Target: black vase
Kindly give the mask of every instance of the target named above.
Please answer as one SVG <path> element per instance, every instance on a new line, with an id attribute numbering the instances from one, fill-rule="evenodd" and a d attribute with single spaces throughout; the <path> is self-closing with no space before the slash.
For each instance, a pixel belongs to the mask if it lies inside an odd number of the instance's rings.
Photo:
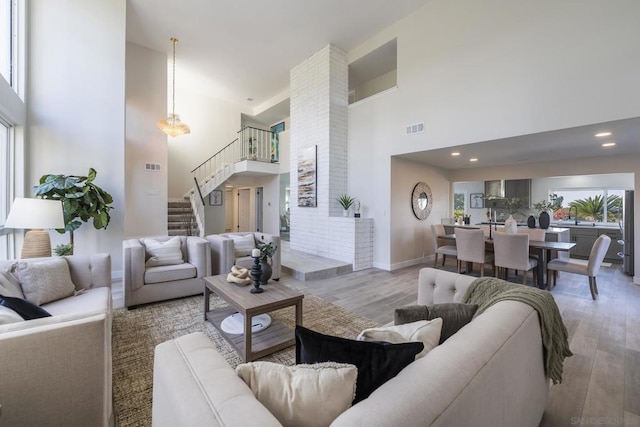
<path id="1" fill-rule="evenodd" d="M 262 285 L 266 284 L 271 277 L 272 275 L 272 268 L 270 264 L 268 262 L 266 258 L 260 260 L 260 264 L 262 273 L 260 277 L 260 281 L 261 285 Z"/>
<path id="2" fill-rule="evenodd" d="M 536 224 L 535 217 L 532 215 L 530 215 L 527 220 L 527 224 L 528 228 L 536 228 Z"/>
<path id="3" fill-rule="evenodd" d="M 550 224 L 550 216 L 547 211 L 542 211 L 539 217 L 539 220 L 540 228 L 544 229 L 548 229 Z"/>

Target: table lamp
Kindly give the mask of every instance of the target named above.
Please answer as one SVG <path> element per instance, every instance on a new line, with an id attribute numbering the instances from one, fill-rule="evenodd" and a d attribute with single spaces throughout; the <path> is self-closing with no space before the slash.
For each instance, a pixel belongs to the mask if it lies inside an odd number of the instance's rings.
<path id="1" fill-rule="evenodd" d="M 57 228 L 61 229 L 65 228 L 62 206 L 61 200 L 55 200 L 20 198 L 16 198 L 11 208 L 10 212 L 4 225 L 5 228 L 32 229 L 25 234 L 24 243 L 22 249 L 21 258 L 51 257 L 51 245 L 49 233 L 45 229 Z"/>

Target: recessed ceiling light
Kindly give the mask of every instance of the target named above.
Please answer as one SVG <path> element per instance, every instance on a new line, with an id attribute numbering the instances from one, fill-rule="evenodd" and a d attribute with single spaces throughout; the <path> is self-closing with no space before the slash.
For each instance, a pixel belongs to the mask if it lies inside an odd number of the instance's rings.
<path id="1" fill-rule="evenodd" d="M 452 151 L 451 156 L 459 156 L 460 154 L 460 152 L 453 152 Z"/>
<path id="2" fill-rule="evenodd" d="M 479 160 L 476 158 L 470 158 L 469 161 L 472 162 L 476 162 Z"/>
<path id="3" fill-rule="evenodd" d="M 609 132 L 603 132 L 595 134 L 595 137 L 604 137 L 609 136 L 613 133 Z"/>
<path id="4" fill-rule="evenodd" d="M 609 143 L 604 143 L 603 142 L 602 147 L 611 147 L 616 145 L 616 143 L 614 142 L 607 142 Z"/>

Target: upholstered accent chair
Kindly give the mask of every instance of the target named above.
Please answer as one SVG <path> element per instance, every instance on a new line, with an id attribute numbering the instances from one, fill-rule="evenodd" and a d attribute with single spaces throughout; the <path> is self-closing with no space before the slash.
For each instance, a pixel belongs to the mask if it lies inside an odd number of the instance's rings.
<path id="1" fill-rule="evenodd" d="M 271 259 L 272 274 L 271 278 L 275 280 L 279 280 L 281 273 L 281 242 L 279 236 L 258 232 L 240 232 L 236 233 L 225 233 L 205 236 L 211 247 L 211 256 L 212 274 L 216 275 L 230 273 L 232 265 L 238 265 L 250 269 L 253 263 L 253 258 L 251 258 L 251 250 L 258 247 L 259 242 L 270 243 L 274 243 L 277 247 L 276 252 Z"/>
<path id="2" fill-rule="evenodd" d="M 597 299 L 598 289 L 597 290 L 596 278 L 608 249 L 611 241 L 610 237 L 603 234 L 598 237 L 594 243 L 591 250 L 587 265 L 577 260 L 569 259 L 561 259 L 557 258 L 550 261 L 547 265 L 547 273 L 548 289 L 551 289 L 550 271 L 552 270 L 553 286 L 555 286 L 558 271 L 562 271 L 570 273 L 588 276 L 590 289 L 593 300 Z"/>
<path id="3" fill-rule="evenodd" d="M 525 233 L 516 233 L 496 232 L 493 237 L 494 242 L 495 265 L 497 270 L 501 270 L 505 271 L 505 277 L 507 269 L 512 269 L 523 272 L 523 285 L 527 285 L 527 272 L 533 269 L 533 281 L 536 282 L 537 278 L 537 270 L 538 260 L 529 256 L 529 234 Z"/>
<path id="4" fill-rule="evenodd" d="M 480 265 L 480 276 L 483 277 L 484 273 L 485 264 L 491 264 L 493 272 L 495 274 L 494 259 L 494 254 L 485 251 L 485 238 L 484 231 L 480 229 L 468 229 L 456 227 L 455 230 L 456 237 L 457 263 L 457 270 L 460 274 L 462 262 L 466 262 L 471 266 L 470 270 L 474 269 L 472 264 L 476 263 Z"/>
<path id="5" fill-rule="evenodd" d="M 210 248 L 206 239 L 195 236 L 163 236 L 161 237 L 147 237 L 136 239 L 130 239 L 123 241 L 123 277 L 125 306 L 129 308 L 137 305 L 203 293 L 204 287 L 203 277 L 211 276 L 211 261 Z"/>
<path id="6" fill-rule="evenodd" d="M 437 266 L 438 256 L 440 253 L 442 256 L 442 266 L 446 265 L 445 264 L 447 255 L 457 257 L 457 250 L 455 245 L 451 245 L 441 244 L 439 237 L 445 235 L 445 230 L 443 224 L 432 224 L 431 226 L 433 242 L 434 258 L 434 268 Z"/>

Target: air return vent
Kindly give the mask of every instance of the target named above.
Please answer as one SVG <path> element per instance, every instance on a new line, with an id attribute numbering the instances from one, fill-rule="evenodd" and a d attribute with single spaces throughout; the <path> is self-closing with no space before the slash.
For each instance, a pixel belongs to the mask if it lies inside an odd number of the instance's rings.
<path id="1" fill-rule="evenodd" d="M 414 124 L 406 126 L 406 133 L 407 135 L 411 134 L 420 133 L 424 132 L 424 123 L 422 122 L 420 123 Z"/>

